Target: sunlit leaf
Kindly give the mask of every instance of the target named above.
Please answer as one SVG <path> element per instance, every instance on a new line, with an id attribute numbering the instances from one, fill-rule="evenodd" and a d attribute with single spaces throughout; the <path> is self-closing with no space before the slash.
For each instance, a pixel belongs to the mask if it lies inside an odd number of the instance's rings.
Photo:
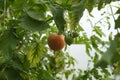
<path id="1" fill-rule="evenodd" d="M 33 44 L 30 48 L 30 50 L 28 56 L 28 60 L 29 60 L 31 64 L 31 68 L 32 67 L 36 66 L 39 62 L 41 58 L 41 56 L 43 52 L 42 53 L 43 49 L 42 51 L 43 47 L 42 49 L 43 45 L 42 47 L 40 43 L 37 43 Z"/>

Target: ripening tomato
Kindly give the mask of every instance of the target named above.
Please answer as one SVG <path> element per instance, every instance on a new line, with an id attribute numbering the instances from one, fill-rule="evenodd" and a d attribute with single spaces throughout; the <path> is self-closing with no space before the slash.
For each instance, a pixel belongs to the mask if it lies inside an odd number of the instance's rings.
<path id="1" fill-rule="evenodd" d="M 48 40 L 48 44 L 51 49 L 55 51 L 58 51 L 62 49 L 65 45 L 64 35 L 55 33 L 53 33 L 49 35 Z"/>

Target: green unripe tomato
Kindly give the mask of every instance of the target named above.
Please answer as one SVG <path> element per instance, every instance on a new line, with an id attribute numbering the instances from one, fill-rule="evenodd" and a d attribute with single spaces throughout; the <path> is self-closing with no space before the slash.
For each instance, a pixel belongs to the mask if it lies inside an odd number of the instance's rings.
<path id="1" fill-rule="evenodd" d="M 72 36 L 68 35 L 67 36 L 66 34 L 65 39 L 66 44 L 71 45 L 73 43 L 73 39 Z"/>
<path id="2" fill-rule="evenodd" d="M 73 32 L 72 35 L 73 38 L 75 38 L 79 36 L 80 35 L 76 32 Z"/>

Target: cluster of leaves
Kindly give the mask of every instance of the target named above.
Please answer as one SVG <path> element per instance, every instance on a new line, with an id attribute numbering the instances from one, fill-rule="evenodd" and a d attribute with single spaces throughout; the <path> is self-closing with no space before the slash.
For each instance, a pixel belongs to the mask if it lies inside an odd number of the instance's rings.
<path id="1" fill-rule="evenodd" d="M 120 35 L 119 31 L 120 25 L 119 20 L 120 22 L 120 15 L 119 15 L 117 19 L 115 21 L 115 29 L 117 30 L 117 34 L 115 35 L 113 41 L 111 38 L 110 41 L 110 45 L 108 46 L 110 46 L 107 50 L 102 56 L 101 60 L 95 65 L 97 66 L 101 66 L 99 67 L 105 68 L 109 65 L 113 67 L 114 69 L 113 70 L 113 74 L 118 74 L 116 75 L 120 74 L 120 58 L 119 60 L 120 54 L 120 44 L 119 46 L 120 40 Z M 120 10 L 119 8 L 116 13 L 116 14 L 120 14 Z"/>
<path id="2" fill-rule="evenodd" d="M 68 66 L 68 67 L 73 64 L 74 64 L 73 59 L 65 52 L 59 51 L 61 52 L 55 53 L 51 52 L 47 45 L 47 38 L 50 32 L 55 32 L 57 29 L 56 30 L 53 24 L 50 28 L 51 21 L 53 18 L 54 17 L 55 21 L 58 25 L 60 29 L 63 29 L 62 27 L 60 28 L 60 22 L 56 21 L 60 10 L 58 9 L 57 13 L 56 12 L 53 16 L 47 15 L 47 12 L 49 12 L 51 8 L 55 8 L 55 12 L 56 11 L 56 7 L 53 6 L 52 1 L 38 0 L 8 0 L 0 0 L 0 46 L 0 80 L 56 80 L 57 78 L 57 76 L 56 75 L 63 71 L 66 63 Z M 63 14 L 63 12 L 60 12 L 60 14 Z M 57 16 L 55 20 L 55 18 L 56 14 L 57 14 Z"/>
<path id="3" fill-rule="evenodd" d="M 111 0 L 0 0 L 0 54 L 0 80 L 62 80 L 62 77 L 56 76 L 61 74 L 65 76 L 67 80 L 69 76 L 70 75 L 77 70 L 67 69 L 67 70 L 64 68 L 68 68 L 72 65 L 74 65 L 74 58 L 72 57 L 65 51 L 52 52 L 48 47 L 47 44 L 47 38 L 49 34 L 55 32 L 63 34 L 67 37 L 66 42 L 69 45 L 75 43 L 77 44 L 82 43 L 86 45 L 86 51 L 88 55 L 88 56 L 92 57 L 89 52 L 93 49 L 98 53 L 103 53 L 98 47 L 98 43 L 103 45 L 104 47 L 105 42 L 100 39 L 104 34 L 101 30 L 99 26 L 95 26 L 93 31 L 97 34 L 98 34 L 98 36 L 94 35 L 89 38 L 87 36 L 84 32 L 83 28 L 79 25 L 79 21 L 83 15 L 85 9 L 87 9 L 90 13 L 95 6 L 97 6 L 99 10 L 105 6 L 106 5 L 113 1 Z M 108 73 L 106 69 L 101 69 L 101 73 L 106 73 L 108 74 L 108 76 L 105 76 L 106 74 L 103 76 L 99 75 L 99 68 L 94 67 L 93 69 L 86 71 L 80 72 L 82 71 L 80 71 L 78 76 L 73 76 L 73 80 L 86 80 L 86 78 L 92 79 L 92 77 L 99 79 L 108 78 L 109 76 L 109 71 Z M 113 45 L 117 51 L 115 50 L 116 56 L 111 56 L 109 60 L 114 57 L 118 57 L 117 59 L 119 59 L 119 42 L 119 38 L 115 38 L 118 42 L 114 41 L 115 42 L 110 49 L 113 50 Z M 115 22 L 115 28 L 119 28 L 119 20 L 120 16 Z M 93 63 L 97 61 L 98 56 L 97 53 L 93 59 Z M 116 60 L 111 64 L 115 64 L 119 65 L 119 61 L 115 59 Z M 78 35 L 79 32 L 83 32 L 81 36 Z M 68 13 L 68 15 L 65 15 L 65 13 Z M 119 70 L 119 67 L 115 68 Z M 120 12 L 118 9 L 118 13 Z M 93 44 L 88 44 L 91 43 Z"/>

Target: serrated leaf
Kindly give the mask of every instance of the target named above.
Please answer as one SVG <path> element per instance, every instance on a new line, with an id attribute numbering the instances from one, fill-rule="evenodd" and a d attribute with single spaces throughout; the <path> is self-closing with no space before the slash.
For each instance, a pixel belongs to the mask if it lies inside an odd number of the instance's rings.
<path id="1" fill-rule="evenodd" d="M 31 67 L 35 67 L 39 62 L 41 58 L 40 58 L 42 54 L 42 49 L 43 49 L 41 45 L 39 44 L 41 43 L 36 43 L 32 45 L 29 50 L 28 59 L 30 61 L 31 65 Z"/>
<path id="2" fill-rule="evenodd" d="M 99 47 L 98 46 L 96 42 L 96 37 L 92 36 L 91 35 L 90 41 L 91 39 L 92 46 L 95 48 Z"/>
<path id="3" fill-rule="evenodd" d="M 89 43 L 89 39 L 88 39 L 86 34 L 83 34 L 83 40 L 85 44 L 86 50 L 87 55 L 90 56 L 91 56 L 90 53 L 91 48 L 92 49 L 90 44 Z"/>
<path id="4" fill-rule="evenodd" d="M 110 3 L 112 0 L 100 0 L 98 4 L 98 10 L 102 9 L 105 5 Z"/>
<path id="5" fill-rule="evenodd" d="M 76 4 L 72 5 L 71 10 L 72 11 L 69 11 L 70 25 L 71 30 L 75 30 L 75 29 L 79 23 L 79 21 L 83 15 L 83 13 L 85 9 L 86 4 L 86 0 L 82 0 Z"/>
<path id="6" fill-rule="evenodd" d="M 87 10 L 90 12 L 91 12 L 95 5 L 95 0 L 88 0 L 88 1 L 86 5 Z"/>
<path id="7" fill-rule="evenodd" d="M 46 29 L 49 28 L 49 24 L 45 21 L 40 21 L 33 19 L 27 15 L 25 15 L 20 18 L 21 23 L 19 25 L 23 27 L 25 29 L 32 31 L 41 31 Z"/>
<path id="8" fill-rule="evenodd" d="M 42 69 L 38 69 L 39 74 L 38 72 L 37 76 L 38 80 L 55 80 L 54 77 L 52 77 L 50 73 L 46 70 Z"/>
<path id="9" fill-rule="evenodd" d="M 120 15 L 117 19 L 116 21 L 115 19 L 115 29 L 116 29 L 120 28 Z"/>
<path id="10" fill-rule="evenodd" d="M 94 29 L 94 31 L 101 37 L 106 35 L 102 32 L 102 31 L 99 26 L 95 26 Z"/>
<path id="11" fill-rule="evenodd" d="M 115 50 L 117 47 L 116 41 L 114 40 L 113 39 L 110 43 L 110 46 L 107 50 L 102 56 L 101 60 L 99 61 L 97 62 L 99 63 L 94 64 L 103 68 L 108 67 L 106 66 L 112 63 L 112 61 L 111 63 L 113 56 L 114 56 L 116 51 Z"/>
<path id="12" fill-rule="evenodd" d="M 109 77 L 111 75 L 109 71 L 105 68 L 103 68 L 102 71 L 103 72 L 107 74 L 104 76 Z M 109 80 L 108 78 L 107 80 Z"/>
<path id="13" fill-rule="evenodd" d="M 95 39 L 97 43 L 99 43 L 103 45 L 104 45 L 104 41 L 100 40 L 102 39 L 96 36 L 94 36 Z"/>
<path id="14" fill-rule="evenodd" d="M 60 33 L 64 32 L 64 30 L 66 22 L 64 18 L 64 9 L 62 7 L 58 6 L 56 6 L 50 5 L 51 10 L 53 15 L 54 20 L 58 29 Z"/>

